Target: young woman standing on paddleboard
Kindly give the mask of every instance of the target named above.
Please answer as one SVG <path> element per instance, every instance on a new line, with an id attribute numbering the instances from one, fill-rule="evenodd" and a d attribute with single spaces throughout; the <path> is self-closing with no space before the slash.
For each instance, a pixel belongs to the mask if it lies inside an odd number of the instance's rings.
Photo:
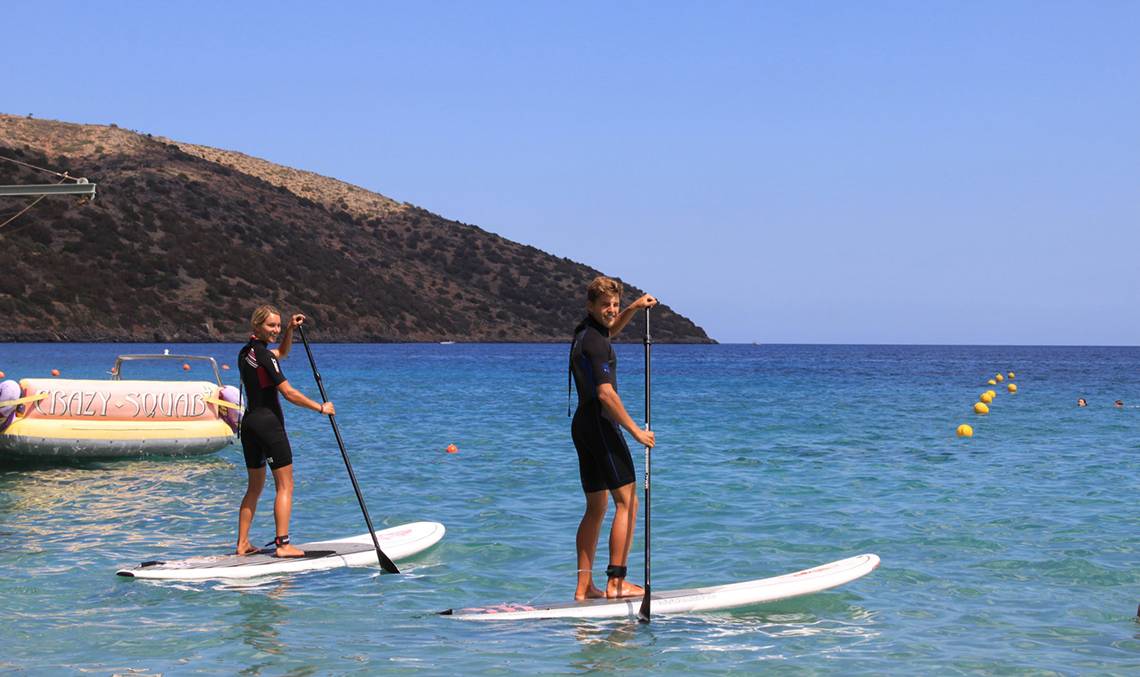
<path id="1" fill-rule="evenodd" d="M 238 361 L 241 379 L 246 392 L 247 410 L 241 421 L 241 438 L 248 475 L 248 485 L 239 510 L 237 554 L 244 555 L 259 551 L 249 542 L 249 532 L 265 480 L 267 463 L 272 471 L 275 484 L 274 516 L 276 529 L 275 545 L 277 557 L 299 557 L 305 554 L 290 544 L 289 529 L 292 505 L 293 481 L 292 452 L 284 427 L 284 418 L 278 398 L 278 392 L 291 403 L 327 415 L 336 414 L 332 402 L 317 403 L 292 387 L 284 376 L 277 360 L 285 358 L 291 350 L 293 331 L 305 321 L 305 315 L 294 314 L 277 349 L 269 349 L 268 344 L 276 341 L 281 331 L 281 314 L 274 306 L 262 305 L 255 310 L 251 318 L 252 333 L 248 342 L 239 352 Z"/>
<path id="2" fill-rule="evenodd" d="M 636 311 L 656 305 L 658 300 L 647 294 L 620 311 L 621 283 L 600 275 L 587 286 L 587 317 L 575 328 L 569 364 L 580 400 L 570 428 L 579 459 L 581 484 L 586 497 L 586 509 L 577 531 L 578 581 L 574 599 L 641 596 L 645 590 L 625 581 L 628 556 L 632 542 L 638 507 L 633 461 L 627 444 L 618 426 L 625 428 L 642 445 L 652 448 L 655 442 L 654 433 L 639 428 L 628 414 L 617 392 L 616 357 L 611 345 L 611 337 L 618 334 L 632 319 Z M 608 583 L 604 592 L 593 586 L 592 569 L 598 540 L 607 509 L 607 491 L 616 505 L 609 541 L 610 564 L 607 570 Z"/>

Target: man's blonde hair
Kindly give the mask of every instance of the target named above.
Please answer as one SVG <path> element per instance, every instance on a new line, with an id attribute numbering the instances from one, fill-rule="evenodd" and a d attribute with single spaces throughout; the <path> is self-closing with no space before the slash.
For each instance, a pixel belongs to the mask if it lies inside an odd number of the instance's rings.
<path id="1" fill-rule="evenodd" d="M 605 276 L 598 276 L 591 281 L 587 288 L 587 297 L 589 303 L 593 303 L 598 299 L 604 296 L 616 296 L 620 300 L 623 289 L 621 282 Z"/>
<path id="2" fill-rule="evenodd" d="M 279 316 L 282 314 L 280 312 L 274 305 L 264 304 L 257 307 L 253 312 L 250 319 L 251 327 L 256 328 L 262 324 L 270 315 L 275 314 Z"/>

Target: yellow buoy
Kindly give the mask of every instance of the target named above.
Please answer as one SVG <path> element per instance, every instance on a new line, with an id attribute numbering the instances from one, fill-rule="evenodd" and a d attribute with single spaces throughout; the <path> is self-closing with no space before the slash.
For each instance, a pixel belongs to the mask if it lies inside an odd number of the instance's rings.
<path id="1" fill-rule="evenodd" d="M 992 378 L 987 381 L 988 386 L 989 385 L 996 385 L 996 381 Z"/>
<path id="2" fill-rule="evenodd" d="M 957 427 L 956 433 L 958 437 L 973 437 L 973 430 L 971 426 L 967 424 L 962 424 Z"/>
<path id="3" fill-rule="evenodd" d="M 1011 380 L 1015 378 L 1015 373 L 1012 371 L 1011 371 L 1007 373 L 1008 377 Z"/>
<path id="4" fill-rule="evenodd" d="M 981 415 L 988 414 L 989 412 L 989 407 L 985 403 L 981 402 L 974 403 L 974 412 Z"/>
<path id="5" fill-rule="evenodd" d="M 996 398 L 997 393 L 992 389 L 985 391 L 990 395 L 991 399 Z"/>
<path id="6" fill-rule="evenodd" d="M 988 404 L 992 403 L 993 397 L 988 391 L 982 393 L 979 397 L 979 401 L 988 405 Z"/>
<path id="7" fill-rule="evenodd" d="M 1004 376 L 999 373 L 995 375 L 995 377 L 996 381 L 1000 382 L 1004 380 Z"/>
<path id="8" fill-rule="evenodd" d="M 1007 388 L 1010 393 L 1016 393 L 1017 391 L 1017 386 L 1018 385 L 1011 383 L 1007 385 Z"/>

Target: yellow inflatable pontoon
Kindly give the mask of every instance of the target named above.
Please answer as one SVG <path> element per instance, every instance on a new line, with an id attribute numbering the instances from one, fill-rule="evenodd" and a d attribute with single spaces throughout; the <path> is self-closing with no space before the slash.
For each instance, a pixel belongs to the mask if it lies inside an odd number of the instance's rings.
<path id="1" fill-rule="evenodd" d="M 0 458 L 46 459 L 51 458 L 115 458 L 151 455 L 197 455 L 213 453 L 234 442 L 241 413 L 238 390 L 232 386 L 223 386 L 213 358 L 181 355 L 120 355 L 112 371 L 111 381 L 49 378 L 27 378 L 0 382 Z M 176 360 L 186 364 L 191 360 L 207 360 L 213 367 L 216 381 L 127 380 L 120 377 L 124 363 L 136 360 Z"/>

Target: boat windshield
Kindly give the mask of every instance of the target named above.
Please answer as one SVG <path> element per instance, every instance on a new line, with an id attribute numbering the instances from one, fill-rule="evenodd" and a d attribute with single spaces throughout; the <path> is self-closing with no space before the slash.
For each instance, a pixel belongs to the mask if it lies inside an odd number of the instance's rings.
<path id="1" fill-rule="evenodd" d="M 203 356 L 164 354 L 141 354 L 139 355 L 122 355 L 117 358 L 110 372 L 112 380 L 152 380 L 175 381 L 194 381 L 211 380 L 221 386 L 222 381 L 215 358 Z"/>

